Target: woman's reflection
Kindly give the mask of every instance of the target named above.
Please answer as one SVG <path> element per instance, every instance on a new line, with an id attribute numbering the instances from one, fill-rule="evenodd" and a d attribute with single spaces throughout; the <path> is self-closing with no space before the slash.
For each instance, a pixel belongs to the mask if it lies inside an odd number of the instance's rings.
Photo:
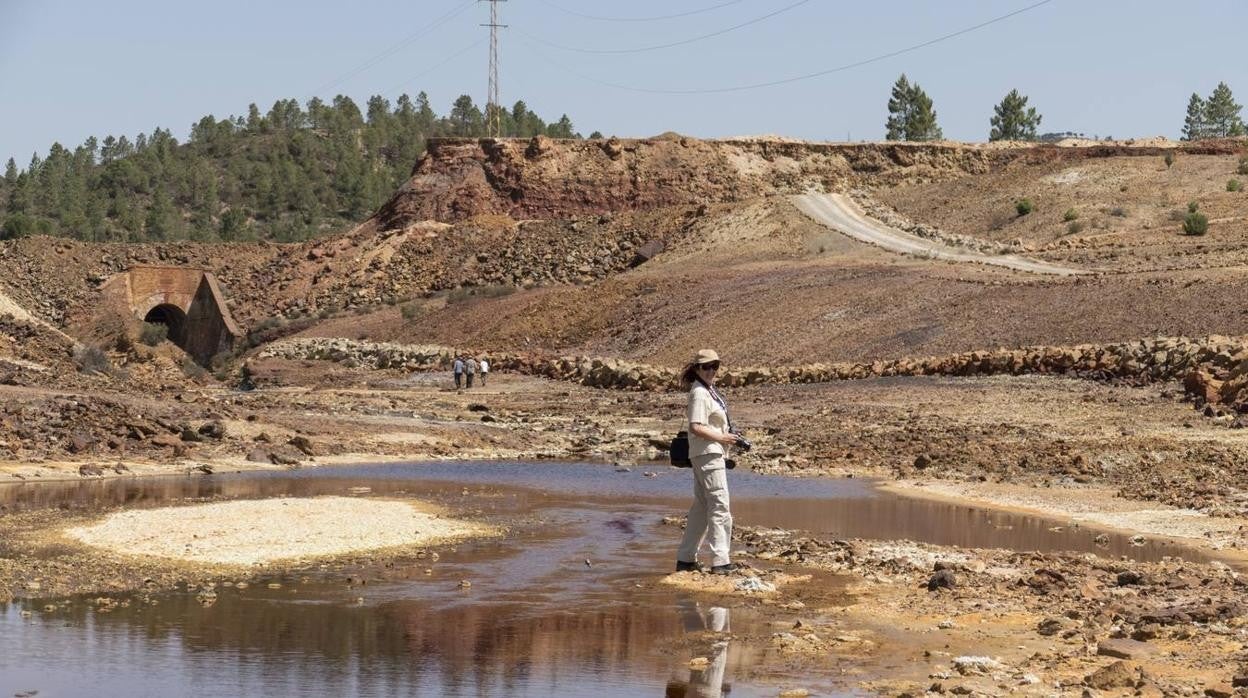
<path id="1" fill-rule="evenodd" d="M 704 656 L 696 657 L 690 663 L 689 677 L 687 681 L 671 680 L 666 687 L 666 697 L 671 698 L 718 698 L 732 689 L 724 684 L 730 636 L 729 609 L 716 606 L 705 608 L 691 599 L 683 599 L 679 602 L 681 616 L 686 633 L 701 635 L 707 644 L 694 646 L 707 648 Z M 698 658 L 710 661 L 698 662 Z"/>

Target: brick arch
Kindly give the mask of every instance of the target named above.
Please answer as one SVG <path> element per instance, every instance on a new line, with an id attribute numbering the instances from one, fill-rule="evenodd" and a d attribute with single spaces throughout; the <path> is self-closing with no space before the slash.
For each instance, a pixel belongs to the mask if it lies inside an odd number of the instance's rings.
<path id="1" fill-rule="evenodd" d="M 170 340 L 189 354 L 196 362 L 206 366 L 217 353 L 231 350 L 242 334 L 229 312 L 223 295 L 213 275 L 204 269 L 176 267 L 159 267 L 139 266 L 113 277 L 100 286 L 103 304 L 131 315 L 138 320 L 162 322 L 170 328 Z"/>

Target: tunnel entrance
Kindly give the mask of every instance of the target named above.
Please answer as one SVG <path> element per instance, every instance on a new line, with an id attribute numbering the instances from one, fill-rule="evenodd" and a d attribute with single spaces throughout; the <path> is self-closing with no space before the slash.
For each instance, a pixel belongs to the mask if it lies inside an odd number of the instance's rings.
<path id="1" fill-rule="evenodd" d="M 97 312 L 100 317 L 111 317 L 115 314 L 128 315 L 138 321 L 163 325 L 168 328 L 167 338 L 202 366 L 210 366 L 213 356 L 231 351 L 243 335 L 231 316 L 225 297 L 214 276 L 205 269 L 175 267 L 137 266 L 111 278 L 100 286 L 100 305 Z"/>
<path id="2" fill-rule="evenodd" d="M 187 315 L 181 308 L 171 304 L 160 304 L 151 309 L 144 318 L 144 322 L 164 325 L 168 329 L 167 338 L 173 343 L 184 350 L 187 350 Z"/>

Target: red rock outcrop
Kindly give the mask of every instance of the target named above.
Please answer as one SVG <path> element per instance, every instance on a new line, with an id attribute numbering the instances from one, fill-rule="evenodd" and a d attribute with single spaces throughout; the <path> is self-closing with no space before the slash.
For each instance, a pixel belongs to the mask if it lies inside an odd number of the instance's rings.
<path id="1" fill-rule="evenodd" d="M 411 178 L 373 218 L 378 230 L 398 229 L 420 220 L 457 221 L 483 214 L 506 214 L 516 219 L 559 218 L 679 205 L 737 201 L 772 194 L 800 193 L 813 186 L 829 189 L 943 179 L 987 172 L 1016 162 L 1033 163 L 1127 155 L 1150 156 L 1173 148 L 1112 145 L 1081 147 L 1024 144 L 982 145 L 947 142 L 921 143 L 813 143 L 779 139 L 703 140 L 675 135 L 650 139 L 554 140 L 541 135 L 532 139 L 430 139 L 426 155 L 415 165 Z M 1181 148 L 1187 153 L 1232 152 L 1243 144 L 1204 141 Z"/>

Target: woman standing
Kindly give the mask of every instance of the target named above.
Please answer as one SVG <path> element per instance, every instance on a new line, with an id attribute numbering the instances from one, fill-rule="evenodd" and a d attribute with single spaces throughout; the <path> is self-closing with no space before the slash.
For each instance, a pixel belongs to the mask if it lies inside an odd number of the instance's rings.
<path id="1" fill-rule="evenodd" d="M 698 569 L 696 555 L 704 540 L 708 542 L 713 555 L 711 574 L 727 575 L 735 569 L 729 558 L 732 525 L 726 469 L 727 449 L 737 442 L 737 436 L 733 434 L 726 403 L 714 387 L 715 378 L 721 364 L 716 351 L 703 349 L 699 351 L 681 375 L 681 387 L 689 389 L 687 413 L 689 452 L 694 478 L 694 501 L 688 513 L 687 524 L 677 556 L 676 571 L 694 571 Z"/>

